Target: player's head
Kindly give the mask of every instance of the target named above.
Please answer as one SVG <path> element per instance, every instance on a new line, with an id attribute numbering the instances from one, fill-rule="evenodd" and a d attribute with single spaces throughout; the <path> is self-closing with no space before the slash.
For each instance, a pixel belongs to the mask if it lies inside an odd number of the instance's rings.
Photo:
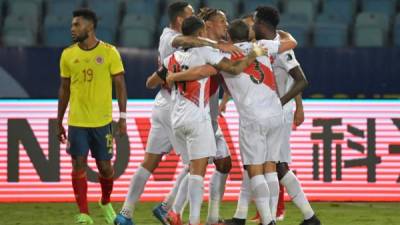
<path id="1" fill-rule="evenodd" d="M 72 22 L 71 31 L 72 37 L 74 42 L 82 42 L 86 40 L 89 36 L 89 35 L 93 35 L 97 26 L 97 21 L 98 21 L 97 17 L 95 13 L 89 9 L 78 9 L 73 12 L 73 18 Z"/>
<path id="2" fill-rule="evenodd" d="M 246 23 L 248 25 L 249 29 L 249 39 L 251 40 L 255 40 L 255 35 L 253 27 L 254 25 L 254 13 L 250 13 L 252 14 L 248 14 L 241 17 L 242 21 Z"/>
<path id="3" fill-rule="evenodd" d="M 189 3 L 181 1 L 171 3 L 168 7 L 168 15 L 170 23 L 170 24 L 174 24 L 178 27 L 181 27 L 183 20 L 193 15 L 194 11 L 193 8 Z"/>
<path id="4" fill-rule="evenodd" d="M 194 37 L 203 36 L 201 37 L 205 36 L 205 25 L 203 20 L 195 16 L 192 16 L 187 18 L 183 21 L 182 28 L 182 34 L 186 36 L 196 36 Z"/>
<path id="5" fill-rule="evenodd" d="M 278 10 L 272 7 L 268 6 L 262 6 L 257 8 L 255 13 L 254 20 L 254 26 L 253 26 L 256 37 L 257 40 L 262 39 L 265 37 L 265 33 L 268 32 L 275 32 L 278 24 L 279 24 L 280 18 Z"/>
<path id="6" fill-rule="evenodd" d="M 220 10 L 216 9 L 208 8 L 204 8 L 200 9 L 200 13 L 197 15 L 202 19 L 203 19 L 206 25 L 207 32 L 213 36 L 217 39 L 219 39 L 217 41 L 221 39 L 226 39 L 227 32 L 228 26 L 227 18 L 224 12 Z"/>
<path id="7" fill-rule="evenodd" d="M 245 42 L 249 41 L 249 28 L 247 24 L 243 21 L 241 19 L 237 19 L 233 21 L 232 21 L 229 26 L 228 28 L 228 32 L 232 42 L 236 43 L 241 42 Z"/>

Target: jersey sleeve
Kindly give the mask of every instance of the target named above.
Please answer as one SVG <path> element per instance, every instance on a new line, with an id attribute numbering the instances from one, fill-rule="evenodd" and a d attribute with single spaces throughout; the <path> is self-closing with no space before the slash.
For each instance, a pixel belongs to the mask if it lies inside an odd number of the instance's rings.
<path id="1" fill-rule="evenodd" d="M 284 52 L 278 55 L 280 63 L 284 69 L 288 72 L 292 69 L 300 65 L 296 58 L 293 50 L 289 50 L 289 51 Z"/>
<path id="2" fill-rule="evenodd" d="M 270 40 L 261 40 L 257 42 L 260 46 L 268 49 L 268 53 L 272 55 L 277 54 L 280 46 L 280 41 Z"/>
<path id="3" fill-rule="evenodd" d="M 217 65 L 225 56 L 222 52 L 217 49 L 216 49 L 209 47 L 201 47 L 203 48 L 199 48 L 199 54 L 205 59 L 206 63 L 207 63 L 211 65 Z"/>
<path id="4" fill-rule="evenodd" d="M 178 33 L 172 33 L 166 38 L 166 42 L 169 47 L 173 49 L 175 48 L 172 46 L 173 41 L 176 37 L 182 35 Z"/>
<path id="5" fill-rule="evenodd" d="M 114 46 L 111 50 L 109 57 L 110 57 L 110 71 L 111 75 L 115 75 L 120 73 L 125 71 L 124 70 L 124 69 L 121 57 L 118 51 Z"/>
<path id="6" fill-rule="evenodd" d="M 71 72 L 69 68 L 67 62 L 66 53 L 67 52 L 63 51 L 61 56 L 60 63 L 60 73 L 61 77 L 66 78 L 70 78 L 71 76 Z"/>

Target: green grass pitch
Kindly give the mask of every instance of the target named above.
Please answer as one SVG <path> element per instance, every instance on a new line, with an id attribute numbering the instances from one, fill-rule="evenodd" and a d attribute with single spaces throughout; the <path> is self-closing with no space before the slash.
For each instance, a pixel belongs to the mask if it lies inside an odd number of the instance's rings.
<path id="1" fill-rule="evenodd" d="M 400 203 L 311 203 L 321 220 L 323 225 L 400 225 Z M 73 217 L 76 213 L 77 209 L 74 203 L 0 203 L 0 225 L 74 225 Z M 135 214 L 135 221 L 137 225 L 145 224 L 148 225 L 156 225 L 161 224 L 152 216 L 151 209 L 156 203 L 151 202 L 149 203 L 142 203 L 138 204 Z M 286 203 L 286 216 L 284 221 L 277 223 L 283 225 L 298 225 L 301 220 L 301 214 L 292 203 Z M 221 209 L 221 216 L 224 218 L 230 218 L 233 214 L 236 206 L 236 202 L 223 202 Z M 96 203 L 91 203 L 90 206 L 91 213 L 96 225 L 106 225 L 102 217 L 101 212 Z M 204 221 L 207 213 L 207 203 L 205 202 L 202 209 L 202 221 Z M 249 217 L 255 214 L 254 206 L 250 206 Z M 118 212 L 122 203 L 114 203 L 114 207 Z M 247 224 L 252 225 L 256 223 L 248 222 Z M 187 219 L 187 214 L 183 217 Z"/>

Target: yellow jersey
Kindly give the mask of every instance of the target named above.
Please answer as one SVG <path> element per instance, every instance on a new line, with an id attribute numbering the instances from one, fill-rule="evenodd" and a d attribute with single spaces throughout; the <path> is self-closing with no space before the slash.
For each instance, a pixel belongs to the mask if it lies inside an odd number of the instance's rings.
<path id="1" fill-rule="evenodd" d="M 123 64 L 119 53 L 113 45 L 99 41 L 95 47 L 89 50 L 83 50 L 76 43 L 63 50 L 60 61 L 60 72 L 62 78 L 70 78 L 70 104 L 68 120 L 68 124 L 72 126 L 85 127 L 100 127 L 112 122 L 112 76 L 124 72 Z"/>

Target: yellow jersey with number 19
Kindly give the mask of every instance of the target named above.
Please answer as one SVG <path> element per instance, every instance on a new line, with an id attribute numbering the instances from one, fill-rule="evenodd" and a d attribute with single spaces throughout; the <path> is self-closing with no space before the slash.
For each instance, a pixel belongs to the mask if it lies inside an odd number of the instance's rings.
<path id="1" fill-rule="evenodd" d="M 60 61 L 60 72 L 62 78 L 70 78 L 70 103 L 68 121 L 68 125 L 80 127 L 90 127 L 92 128 L 104 126 L 112 121 L 112 76 L 124 72 L 123 64 L 119 53 L 115 47 L 109 44 L 99 41 L 95 47 L 89 50 L 83 50 L 76 43 L 63 50 Z"/>

